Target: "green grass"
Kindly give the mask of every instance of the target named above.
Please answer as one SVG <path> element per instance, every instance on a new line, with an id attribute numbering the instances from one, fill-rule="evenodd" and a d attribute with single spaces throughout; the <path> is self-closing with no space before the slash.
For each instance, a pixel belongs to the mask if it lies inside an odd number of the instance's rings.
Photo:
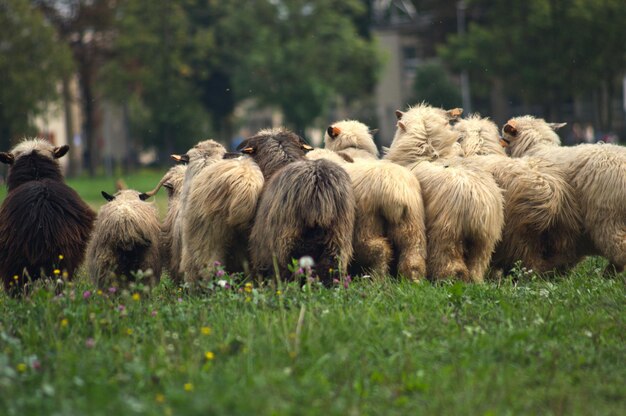
<path id="1" fill-rule="evenodd" d="M 97 293 L 84 278 L 64 288 L 62 298 L 41 287 L 27 299 L 17 300 L 0 295 L 0 414 L 301 414 L 486 414 L 623 414 L 626 410 L 626 292 L 623 278 L 605 279 L 599 275 L 604 265 L 599 259 L 589 259 L 567 277 L 549 281 L 526 275 L 517 284 L 508 277 L 501 282 L 481 285 L 413 283 L 393 280 L 362 280 L 330 288 L 287 286 L 215 288 L 209 293 L 193 293 L 164 282 L 152 290 L 139 285 L 119 294 Z"/>
<path id="2" fill-rule="evenodd" d="M 99 176 L 94 177 L 84 176 L 67 179 L 68 185 L 76 190 L 89 205 L 96 210 L 107 201 L 102 196 L 100 191 L 105 191 L 112 194 L 116 191 L 115 184 L 116 180 L 120 178 L 124 180 L 128 187 L 143 192 L 153 189 L 158 183 L 166 170 L 142 170 L 136 173 L 111 177 Z M 161 190 L 156 196 L 150 200 L 154 200 L 162 217 L 165 215 L 167 207 L 167 195 L 165 190 Z M 6 196 L 6 186 L 0 187 L 0 204 Z"/>

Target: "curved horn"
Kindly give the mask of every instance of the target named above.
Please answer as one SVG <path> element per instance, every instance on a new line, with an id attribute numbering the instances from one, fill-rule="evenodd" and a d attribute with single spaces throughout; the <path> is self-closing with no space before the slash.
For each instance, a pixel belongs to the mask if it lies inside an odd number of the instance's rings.
<path id="1" fill-rule="evenodd" d="M 150 191 L 144 193 L 147 197 L 151 197 L 155 195 L 160 189 L 163 185 L 170 177 L 171 176 L 166 173 L 154 189 Z"/>

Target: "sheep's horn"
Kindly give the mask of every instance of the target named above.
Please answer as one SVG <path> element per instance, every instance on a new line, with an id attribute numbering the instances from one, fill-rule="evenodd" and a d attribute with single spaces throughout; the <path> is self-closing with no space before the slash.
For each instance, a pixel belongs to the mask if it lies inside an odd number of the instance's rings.
<path id="1" fill-rule="evenodd" d="M 154 189 L 143 194 L 149 197 L 153 196 L 158 192 L 165 182 L 169 179 L 169 175 L 165 174 L 163 177 Z"/>

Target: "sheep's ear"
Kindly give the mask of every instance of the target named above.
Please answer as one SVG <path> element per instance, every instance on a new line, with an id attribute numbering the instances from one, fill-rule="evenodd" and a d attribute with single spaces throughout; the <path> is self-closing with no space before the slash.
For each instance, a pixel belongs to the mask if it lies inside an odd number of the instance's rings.
<path id="1" fill-rule="evenodd" d="M 250 146 L 249 146 L 242 149 L 241 150 L 242 153 L 249 154 L 254 154 L 256 149 L 254 147 Z"/>
<path id="2" fill-rule="evenodd" d="M 118 191 L 128 189 L 128 187 L 125 182 L 122 178 L 119 178 L 116 182 L 115 184 Z"/>
<path id="3" fill-rule="evenodd" d="M 139 195 L 139 199 L 143 201 L 148 200 L 146 199 L 150 198 L 150 195 L 149 195 L 145 193 L 140 193 Z"/>
<path id="4" fill-rule="evenodd" d="M 567 123 L 565 122 L 561 123 L 548 123 L 549 127 L 555 131 L 567 125 Z"/>
<path id="5" fill-rule="evenodd" d="M 373 136 L 380 131 L 378 130 L 380 129 L 371 129 L 370 131 L 369 129 L 369 134 Z"/>
<path id="6" fill-rule="evenodd" d="M 462 116 L 463 110 L 462 108 L 455 108 L 453 109 L 447 110 L 446 113 L 449 119 L 451 120 L 455 120 Z"/>
<path id="7" fill-rule="evenodd" d="M 104 198 L 108 201 L 111 201 L 115 199 L 115 197 L 111 195 L 104 191 L 101 192 L 101 193 Z"/>
<path id="8" fill-rule="evenodd" d="M 396 109 L 395 114 L 397 118 L 397 120 L 401 120 L 402 116 L 403 118 L 404 113 L 402 112 L 403 111 L 397 110 Z"/>
<path id="9" fill-rule="evenodd" d="M 333 139 L 337 137 L 341 132 L 340 128 L 333 126 L 329 126 L 327 130 L 327 135 L 328 133 L 329 137 L 333 138 Z"/>
<path id="10" fill-rule="evenodd" d="M 0 162 L 1 162 L 5 164 L 12 165 L 14 162 L 14 157 L 12 153 L 6 152 L 0 152 Z"/>
<path id="11" fill-rule="evenodd" d="M 69 145 L 62 145 L 64 146 L 56 147 L 53 150 L 53 155 L 55 159 L 61 158 L 63 156 L 69 151 Z"/>
<path id="12" fill-rule="evenodd" d="M 176 163 L 183 164 L 189 163 L 189 156 L 186 154 L 181 155 L 173 154 L 170 156 Z"/>
<path id="13" fill-rule="evenodd" d="M 404 131 L 406 131 L 406 127 L 404 123 L 402 121 L 398 121 L 397 126 Z"/>
<path id="14" fill-rule="evenodd" d="M 518 132 L 513 121 L 508 121 L 503 127 L 503 132 L 509 135 L 514 137 L 517 136 Z"/>

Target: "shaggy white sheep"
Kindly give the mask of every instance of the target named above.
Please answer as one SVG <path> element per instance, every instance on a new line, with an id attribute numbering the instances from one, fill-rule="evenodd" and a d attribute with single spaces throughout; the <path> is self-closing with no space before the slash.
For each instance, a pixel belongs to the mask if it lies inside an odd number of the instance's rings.
<path id="1" fill-rule="evenodd" d="M 393 142 L 384 158 L 406 167 L 415 174 L 421 185 L 426 214 L 426 225 L 428 246 L 427 271 L 429 276 L 435 279 L 451 277 L 478 282 L 482 282 L 496 244 L 500 240 L 504 218 L 502 193 L 492 176 L 481 170 L 459 165 L 445 160 L 456 158 L 459 153 L 459 146 L 454 145 L 458 137 L 449 124 L 450 120 L 461 115 L 458 109 L 446 111 L 421 104 L 404 112 L 396 112 L 399 119 Z"/>
<path id="2" fill-rule="evenodd" d="M 560 147 L 560 140 L 555 130 L 565 124 L 551 124 L 542 119 L 538 119 L 530 116 L 512 118 L 503 127 L 502 143 L 506 146 L 507 152 L 513 157 L 533 156 L 551 161 L 564 169 L 567 176 L 567 180 L 573 187 L 581 209 L 584 228 L 583 239 L 580 246 L 582 255 L 598 253 L 606 257 L 611 263 L 608 271 L 623 271 L 626 266 L 626 148 L 620 146 L 607 144 L 585 144 L 572 147 Z"/>

